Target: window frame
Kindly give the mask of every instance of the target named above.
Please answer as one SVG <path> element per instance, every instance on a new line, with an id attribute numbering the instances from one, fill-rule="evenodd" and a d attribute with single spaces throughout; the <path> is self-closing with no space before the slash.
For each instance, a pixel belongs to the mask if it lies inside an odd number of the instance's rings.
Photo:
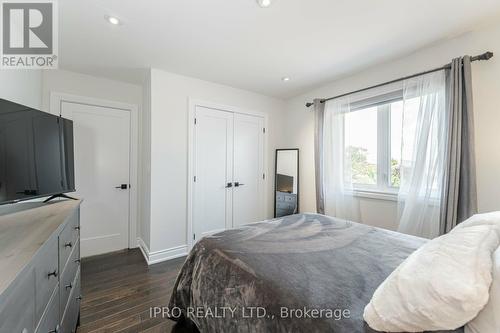
<path id="1" fill-rule="evenodd" d="M 354 112 L 373 107 L 377 107 L 377 184 L 352 184 L 353 195 L 363 197 L 388 200 L 397 200 L 397 196 L 399 191 L 399 187 L 392 186 L 391 181 L 391 112 L 391 104 L 396 102 L 403 101 L 403 90 L 396 90 L 389 93 L 383 94 L 373 97 L 352 103 L 350 112 Z M 345 145 L 343 146 L 345 157 Z M 345 117 L 344 119 L 344 127 L 345 125 Z"/>

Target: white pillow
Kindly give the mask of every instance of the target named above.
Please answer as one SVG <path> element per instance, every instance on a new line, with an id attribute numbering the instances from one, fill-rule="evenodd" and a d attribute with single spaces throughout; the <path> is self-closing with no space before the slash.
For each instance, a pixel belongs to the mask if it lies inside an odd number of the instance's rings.
<path id="1" fill-rule="evenodd" d="M 477 225 L 494 225 L 498 227 L 498 232 L 500 233 L 500 211 L 494 211 L 496 212 L 483 213 L 474 215 L 463 222 L 457 225 L 451 232 L 458 229 L 469 227 Z"/>
<path id="2" fill-rule="evenodd" d="M 490 287 L 492 280 L 492 255 L 499 245 L 499 223 L 486 223 L 482 224 L 478 222 L 471 225 L 465 225 L 427 243 L 412 254 L 378 287 L 364 312 L 364 319 L 372 329 L 388 332 L 417 332 L 439 330 L 453 330 L 463 326 L 475 317 L 488 301 Z"/>
<path id="3" fill-rule="evenodd" d="M 493 281 L 490 290 L 490 297 L 487 304 L 475 319 L 468 323 L 465 330 L 466 333 L 500 333 L 500 248 L 498 248 L 494 254 Z"/>

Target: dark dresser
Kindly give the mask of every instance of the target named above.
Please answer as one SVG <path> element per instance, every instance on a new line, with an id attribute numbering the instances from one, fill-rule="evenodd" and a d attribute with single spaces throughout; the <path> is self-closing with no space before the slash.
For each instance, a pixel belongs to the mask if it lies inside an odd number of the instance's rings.
<path id="1" fill-rule="evenodd" d="M 80 200 L 65 200 L 47 204 L 37 203 L 19 203 L 14 205 L 0 206 L 0 333 L 68 333 L 75 332 L 79 320 L 80 304 L 80 225 L 79 220 Z"/>
<path id="2" fill-rule="evenodd" d="M 276 217 L 288 216 L 289 215 L 297 214 L 297 195 L 292 193 L 281 192 L 277 191 L 276 194 Z"/>

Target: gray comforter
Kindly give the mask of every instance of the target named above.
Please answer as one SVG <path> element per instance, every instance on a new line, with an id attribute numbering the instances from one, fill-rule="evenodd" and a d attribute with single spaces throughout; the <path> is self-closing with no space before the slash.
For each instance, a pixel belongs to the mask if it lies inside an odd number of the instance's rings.
<path id="1" fill-rule="evenodd" d="M 363 311 L 378 286 L 412 252 L 426 242 L 422 239 L 347 221 L 314 214 L 300 214 L 283 218 L 251 224 L 204 238 L 197 243 L 189 255 L 178 277 L 170 302 L 170 309 L 180 308 L 184 316 L 193 321 L 201 332 L 333 332 L 340 333 L 375 332 L 363 321 Z"/>

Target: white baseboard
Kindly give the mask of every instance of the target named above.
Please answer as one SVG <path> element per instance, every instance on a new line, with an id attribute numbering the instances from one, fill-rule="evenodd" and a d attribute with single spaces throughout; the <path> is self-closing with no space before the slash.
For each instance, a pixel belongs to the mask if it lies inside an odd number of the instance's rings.
<path id="1" fill-rule="evenodd" d="M 148 256 L 149 250 L 147 246 L 143 240 L 139 237 L 137 239 L 137 243 L 139 248 L 141 251 L 146 262 L 148 262 L 149 254 Z"/>
<path id="2" fill-rule="evenodd" d="M 187 250 L 187 245 L 180 246 L 172 248 L 156 251 L 151 252 L 148 247 L 142 239 L 139 236 L 137 239 L 137 243 L 146 261 L 149 265 L 173 259 L 187 255 L 188 251 Z"/>
<path id="3" fill-rule="evenodd" d="M 108 253 L 127 247 L 122 245 L 123 242 L 120 234 L 109 234 L 95 237 L 83 238 L 80 239 L 80 254 L 82 258 L 92 256 Z"/>

